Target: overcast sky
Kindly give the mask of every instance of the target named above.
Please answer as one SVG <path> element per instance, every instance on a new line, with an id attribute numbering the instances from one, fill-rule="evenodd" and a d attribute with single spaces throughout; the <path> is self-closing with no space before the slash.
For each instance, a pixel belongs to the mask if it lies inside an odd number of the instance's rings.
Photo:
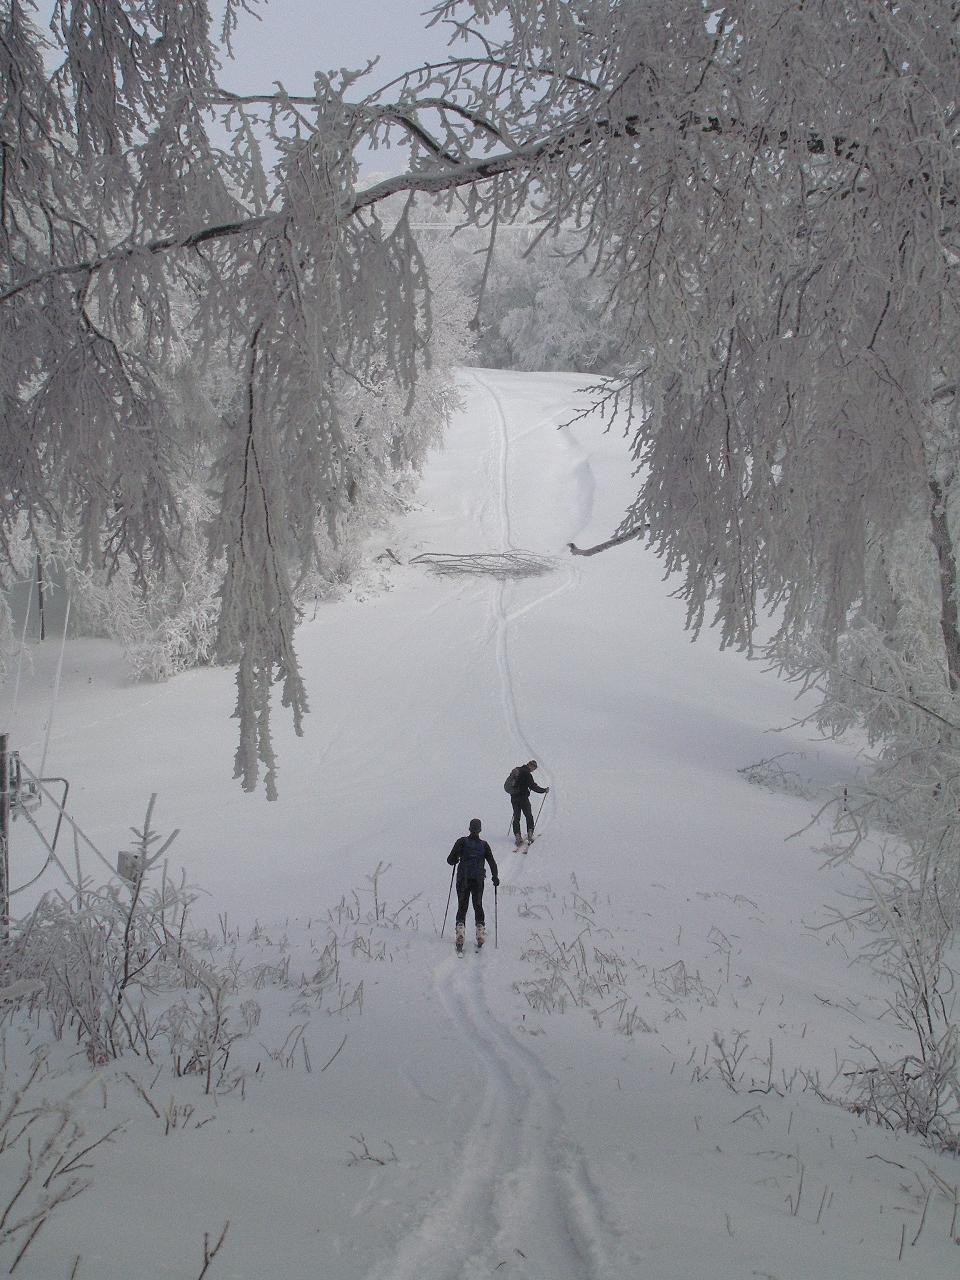
<path id="1" fill-rule="evenodd" d="M 225 62 L 222 77 L 225 86 L 242 93 L 269 87 L 275 81 L 281 81 L 290 93 L 310 93 L 314 70 L 358 69 L 380 54 L 380 62 L 368 81 L 370 89 L 388 81 L 400 71 L 447 56 L 447 35 L 443 27 L 426 28 L 424 15 L 430 0 L 270 0 L 261 7 L 262 21 L 245 14 L 235 41 L 236 63 Z"/>

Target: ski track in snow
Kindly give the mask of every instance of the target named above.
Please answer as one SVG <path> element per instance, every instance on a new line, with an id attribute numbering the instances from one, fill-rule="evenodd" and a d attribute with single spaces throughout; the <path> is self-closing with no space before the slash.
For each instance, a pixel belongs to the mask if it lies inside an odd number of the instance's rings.
<path id="1" fill-rule="evenodd" d="M 462 1155 L 449 1186 L 441 1189 L 421 1221 L 402 1238 L 394 1254 L 369 1273 L 368 1280 L 476 1280 L 494 1273 L 531 1280 L 614 1280 L 636 1272 L 636 1259 L 626 1259 L 618 1229 L 606 1219 L 579 1152 L 569 1141 L 553 1078 L 534 1053 L 491 1011 L 486 1000 L 483 960 L 447 955 L 434 969 L 434 986 L 442 1008 L 464 1042 L 464 1056 L 471 1068 L 479 1069 L 480 1081 L 463 1098 Z M 512 612 L 507 607 L 515 586 L 507 580 L 498 580 L 491 590 L 490 605 L 506 725 L 513 739 L 534 755 L 522 724 L 509 650 L 509 627 L 514 620 L 576 584 L 577 569 L 566 566 L 563 581 Z M 509 471 L 510 435 L 503 405 L 494 388 L 474 372 L 473 379 L 489 401 L 498 488 L 496 514 L 501 547 L 515 550 L 510 514 Z M 587 523 L 592 505 L 592 474 L 585 458 L 576 466 L 582 522 Z"/>
<path id="2" fill-rule="evenodd" d="M 498 579 L 493 582 L 491 603 L 496 639 L 496 659 L 507 727 L 513 740 L 518 742 L 532 758 L 533 749 L 522 731 L 509 658 L 508 619 L 506 605 L 508 583 L 506 579 Z M 474 380 L 492 406 L 493 425 L 498 455 L 498 493 L 497 508 L 501 549 L 515 550 L 510 519 L 508 475 L 509 455 L 509 442 L 506 418 L 501 402 L 489 384 L 474 373 Z"/>
<path id="3" fill-rule="evenodd" d="M 460 1157 L 449 1185 L 439 1190 L 424 1217 L 401 1240 L 392 1255 L 368 1273 L 368 1280 L 476 1280 L 497 1273 L 520 1280 L 618 1280 L 637 1271 L 637 1259 L 626 1258 L 619 1230 L 607 1219 L 575 1146 L 566 1139 L 564 1118 L 554 1095 L 554 1080 L 540 1062 L 489 1009 L 484 992 L 483 961 L 469 955 L 459 958 L 448 954 L 434 969 L 434 986 L 444 1011 L 464 1040 L 464 1057 L 480 1080 L 466 1089 L 463 1099 L 464 1121 Z"/>
<path id="4" fill-rule="evenodd" d="M 435 983 L 449 1017 L 456 1024 L 483 1076 L 482 1099 L 469 1140 L 464 1144 L 465 1158 L 471 1162 L 475 1148 L 485 1148 L 488 1167 L 482 1198 L 485 1210 L 480 1223 L 480 1251 L 465 1259 L 458 1274 L 466 1280 L 511 1264 L 507 1273 L 539 1280 L 591 1280 L 625 1274 L 606 1258 L 603 1241 L 616 1236 L 604 1219 L 577 1152 L 565 1137 L 564 1119 L 554 1095 L 554 1080 L 535 1055 L 490 1011 L 484 994 L 483 961 L 448 957 L 435 971 Z"/>
<path id="5" fill-rule="evenodd" d="M 517 585 L 506 579 L 496 580 L 491 587 L 491 613 L 504 714 L 508 736 L 519 745 L 525 758 L 535 758 L 544 766 L 549 777 L 549 763 L 531 742 L 524 728 L 509 652 L 510 626 L 526 614 L 574 588 L 580 582 L 580 569 L 570 559 L 562 564 L 560 584 L 548 587 L 521 605 L 508 607 Z M 512 539 L 510 509 L 510 446 L 541 430 L 548 419 L 522 431 L 511 434 L 502 400 L 494 386 L 473 370 L 471 379 L 490 405 L 491 426 L 497 458 L 496 470 L 498 478 L 497 506 L 500 544 L 503 549 L 518 550 Z M 573 533 L 575 538 L 592 518 L 595 484 L 588 456 L 570 427 L 559 437 L 565 448 L 573 451 L 577 459 L 574 466 L 579 504 L 579 522 Z"/>
<path id="6" fill-rule="evenodd" d="M 496 640 L 496 656 L 508 732 L 530 758 L 541 759 L 523 729 L 509 653 L 509 626 L 529 611 L 539 608 L 549 600 L 570 590 L 579 580 L 578 570 L 572 565 L 564 564 L 562 572 L 562 581 L 514 609 L 508 608 L 508 602 L 515 589 L 508 579 L 499 579 L 493 584 L 491 609 Z M 510 510 L 509 466 L 510 460 L 510 433 L 502 401 L 493 385 L 473 370 L 470 377 L 490 403 L 497 458 L 496 470 L 498 481 L 497 507 L 500 545 L 503 550 L 520 550 L 514 543 Z M 593 497 L 593 485 L 588 462 L 584 456 L 576 469 L 581 503 L 581 527 L 589 518 Z M 515 436 L 519 440 L 541 429 L 541 423 Z M 583 472 L 585 466 L 590 480 L 585 480 Z M 568 444 L 571 437 L 564 435 Z"/>

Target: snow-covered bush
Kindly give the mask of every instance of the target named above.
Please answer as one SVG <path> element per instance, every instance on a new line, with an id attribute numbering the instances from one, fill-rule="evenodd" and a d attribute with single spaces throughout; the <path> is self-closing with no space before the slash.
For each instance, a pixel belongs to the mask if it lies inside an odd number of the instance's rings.
<path id="1" fill-rule="evenodd" d="M 885 1061 L 867 1046 L 861 1046 L 866 1060 L 850 1076 L 851 1107 L 883 1127 L 918 1133 L 939 1147 L 960 1153 L 960 1031 L 958 1027 L 957 977 L 946 960 L 953 932 L 940 901 L 935 877 L 918 891 L 908 879 L 890 875 L 869 878 L 878 935 L 870 953 L 891 984 L 890 1015 L 912 1043 L 912 1051 L 894 1061 Z"/>
<path id="2" fill-rule="evenodd" d="M 44 1095 L 43 1082 L 47 1069 L 45 1056 L 39 1052 L 22 1078 L 6 1068 L 0 1076 L 0 1178 L 10 1193 L 0 1197 L 0 1257 L 10 1264 L 6 1274 L 14 1273 L 50 1217 L 62 1206 L 83 1193 L 92 1183 L 93 1150 L 109 1140 L 116 1129 L 110 1129 L 96 1137 L 89 1137 L 78 1119 L 70 1098 L 52 1101 Z"/>
<path id="3" fill-rule="evenodd" d="M 92 1064 L 99 1065 L 129 1053 L 153 1060 L 164 1043 L 178 1073 L 201 1073 L 207 1092 L 221 1083 L 231 1044 L 249 1019 L 235 1006 L 236 972 L 229 966 L 214 966 L 185 926 L 192 896 L 183 882 L 175 884 L 167 877 L 163 860 L 177 832 L 163 841 L 151 828 L 153 798 L 143 825 L 135 834 L 134 848 L 126 855 L 127 878 L 94 889 L 83 881 L 72 884 L 70 894 L 47 893 L 27 918 L 12 925 L 10 940 L 0 956 L 0 986 L 28 988 L 31 1007 L 45 1014 L 55 1039 L 76 1039 Z"/>
<path id="4" fill-rule="evenodd" d="M 78 633 L 106 636 L 119 642 L 133 677 L 161 680 L 189 668 L 210 663 L 216 655 L 218 568 L 209 564 L 202 530 L 211 513 L 210 501 L 195 482 L 183 481 L 182 521 L 176 569 L 159 578 L 148 571 L 142 581 L 129 563 L 121 562 L 113 572 L 85 564 L 72 543 L 61 546 L 56 563 L 75 610 L 74 625 Z"/>

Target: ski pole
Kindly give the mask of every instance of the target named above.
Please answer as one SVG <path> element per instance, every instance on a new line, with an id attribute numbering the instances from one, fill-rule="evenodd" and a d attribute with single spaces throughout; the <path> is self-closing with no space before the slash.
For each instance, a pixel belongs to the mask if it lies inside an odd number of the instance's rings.
<path id="1" fill-rule="evenodd" d="M 537 813 L 536 817 L 534 821 L 534 830 L 537 824 L 545 802 L 546 796 L 546 792 L 542 799 L 539 807 Z"/>
<path id="2" fill-rule="evenodd" d="M 440 937 L 443 938 L 443 935 L 451 898 L 454 878 L 456 871 L 456 865 L 453 866 L 451 874 L 450 886 L 448 892 L 448 897 Z"/>
<path id="3" fill-rule="evenodd" d="M 494 885 L 495 902 L 494 923 L 494 928 L 495 950 L 498 945 L 498 913 L 497 909 L 498 899 L 498 886 Z"/>

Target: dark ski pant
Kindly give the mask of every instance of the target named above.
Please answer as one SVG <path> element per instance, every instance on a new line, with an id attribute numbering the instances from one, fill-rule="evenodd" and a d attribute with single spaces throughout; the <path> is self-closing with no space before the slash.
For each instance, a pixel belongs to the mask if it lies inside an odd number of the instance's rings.
<path id="1" fill-rule="evenodd" d="M 477 927 L 485 925 L 485 917 L 482 902 L 484 881 L 471 879 L 457 882 L 458 908 L 456 918 L 456 925 L 465 925 L 467 911 L 469 902 L 472 897 L 475 920 Z"/>
<path id="2" fill-rule="evenodd" d="M 526 820 L 527 835 L 531 835 L 534 830 L 534 821 L 529 793 L 525 795 L 511 795 L 511 800 L 513 812 L 512 829 L 515 837 L 519 839 L 521 832 L 520 819 L 522 815 Z"/>

